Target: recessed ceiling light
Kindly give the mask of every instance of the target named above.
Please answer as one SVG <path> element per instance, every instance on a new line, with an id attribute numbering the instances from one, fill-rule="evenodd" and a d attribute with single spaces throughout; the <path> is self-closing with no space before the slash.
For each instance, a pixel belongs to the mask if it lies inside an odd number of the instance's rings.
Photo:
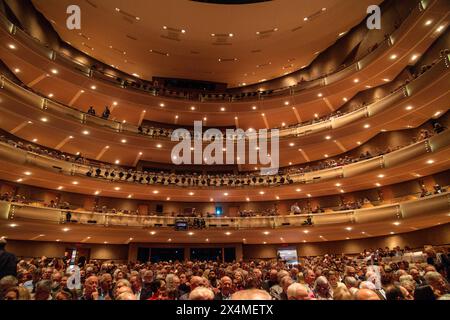
<path id="1" fill-rule="evenodd" d="M 431 159 L 427 161 L 427 164 L 433 164 L 435 161 Z"/>
<path id="2" fill-rule="evenodd" d="M 418 57 L 418 56 L 419 55 L 415 54 L 411 57 L 411 61 L 415 61 Z"/>
<path id="3" fill-rule="evenodd" d="M 366 129 L 370 127 L 370 124 L 366 124 L 365 123 L 364 128 L 366 128 Z"/>
<path id="4" fill-rule="evenodd" d="M 341 193 L 345 193 L 345 192 L 342 188 L 340 191 Z"/>
<path id="5" fill-rule="evenodd" d="M 311 194 L 307 194 L 308 197 L 312 197 L 312 195 Z"/>
<path id="6" fill-rule="evenodd" d="M 229 33 L 229 37 L 233 37 L 235 35 L 233 33 Z"/>
<path id="7" fill-rule="evenodd" d="M 434 117 L 438 117 L 442 112 L 443 111 L 438 111 L 434 113 Z"/>
<path id="8" fill-rule="evenodd" d="M 359 141 L 356 142 L 358 143 L 356 144 L 361 145 L 361 142 Z"/>
<path id="9" fill-rule="evenodd" d="M 58 74 L 58 70 L 56 69 L 51 69 L 51 73 L 56 74 Z"/>
<path id="10" fill-rule="evenodd" d="M 298 188 L 297 187 L 296 192 L 301 192 L 302 190 Z"/>
<path id="11" fill-rule="evenodd" d="M 349 100 L 345 97 L 344 96 L 343 101 L 347 102 Z"/>
<path id="12" fill-rule="evenodd" d="M 250 197 L 249 199 L 247 196 L 246 201 L 250 201 Z"/>
<path id="13" fill-rule="evenodd" d="M 388 78 L 381 79 L 385 82 L 389 82 L 391 80 L 389 78 Z"/>
<path id="14" fill-rule="evenodd" d="M 330 137 L 329 135 L 325 137 L 326 140 L 330 140 L 331 139 L 331 135 Z"/>
<path id="15" fill-rule="evenodd" d="M 435 30 L 438 32 L 440 32 L 444 29 L 445 25 L 441 25 Z"/>
<path id="16" fill-rule="evenodd" d="M 222 111 L 225 111 L 225 109 L 226 108 L 222 107 L 221 106 L 220 111 L 224 112 Z"/>
<path id="17" fill-rule="evenodd" d="M 264 241 L 263 244 L 267 244 L 268 243 Z"/>
<path id="18" fill-rule="evenodd" d="M 252 106 L 252 109 L 255 110 L 258 108 L 256 106 Z"/>
<path id="19" fill-rule="evenodd" d="M 260 191 L 259 193 L 260 195 L 264 195 L 266 193 L 264 191 Z"/>
<path id="20" fill-rule="evenodd" d="M 189 237 L 190 236 L 194 235 L 194 233 L 192 232 L 188 232 Z"/>
<path id="21" fill-rule="evenodd" d="M 115 160 L 115 164 L 119 164 L 120 162 L 120 160 Z"/>
<path id="22" fill-rule="evenodd" d="M 171 242 L 173 240 L 170 238 L 169 237 L 168 242 Z"/>
<path id="23" fill-rule="evenodd" d="M 407 110 L 411 110 L 414 108 L 411 106 L 406 106 L 405 109 Z"/>
<path id="24" fill-rule="evenodd" d="M 324 157 L 327 158 L 330 156 L 328 154 L 324 154 Z"/>
<path id="25" fill-rule="evenodd" d="M 316 112 L 314 115 L 315 118 L 318 118 L 318 114 Z"/>
<path id="26" fill-rule="evenodd" d="M 383 178 L 386 176 L 384 174 L 380 174 L 379 173 L 378 178 Z"/>
<path id="27" fill-rule="evenodd" d="M 391 235 L 395 234 L 393 233 L 395 232 L 390 232 Z"/>
<path id="28" fill-rule="evenodd" d="M 28 171 L 24 172 L 25 175 L 30 176 L 32 173 Z"/>
<path id="29" fill-rule="evenodd" d="M 351 231 L 352 229 L 352 227 L 347 227 L 345 228 L 347 231 Z"/>
<path id="30" fill-rule="evenodd" d="M 23 180 L 24 179 L 20 178 L 15 181 L 17 182 L 22 182 Z"/>
<path id="31" fill-rule="evenodd" d="M 399 226 L 401 223 L 397 221 L 393 223 L 394 225 Z"/>
<path id="32" fill-rule="evenodd" d="M 122 188 L 119 187 L 114 187 L 114 190 L 118 191 Z"/>
<path id="33" fill-rule="evenodd" d="M 121 142 L 122 143 L 126 143 L 128 141 L 126 139 L 122 139 Z"/>
<path id="34" fill-rule="evenodd" d="M 158 148 L 162 148 L 162 145 L 161 144 L 157 144 L 156 147 Z"/>
<path id="35" fill-rule="evenodd" d="M 80 183 L 77 181 L 73 181 L 72 183 L 73 185 L 77 185 Z"/>
<path id="36" fill-rule="evenodd" d="M 310 233 L 309 232 L 309 230 L 304 230 L 303 232 L 306 234 Z"/>
<path id="37" fill-rule="evenodd" d="M 54 240 L 57 242 L 58 242 L 62 241 L 59 239 Z"/>
<path id="38" fill-rule="evenodd" d="M 230 234 L 231 236 L 231 232 L 225 232 L 225 235 L 229 236 Z"/>
<path id="39" fill-rule="evenodd" d="M 190 109 L 193 111 L 196 109 L 195 106 L 191 106 Z"/>
<path id="40" fill-rule="evenodd" d="M 395 60 L 397 57 L 397 55 L 396 54 L 392 54 L 390 57 L 391 60 Z"/>
<path id="41" fill-rule="evenodd" d="M 47 122 L 49 120 L 45 117 L 41 117 L 43 118 L 39 119 L 43 122 Z"/>
<path id="42" fill-rule="evenodd" d="M 379 183 L 375 183 L 376 186 L 379 187 L 382 185 Z"/>
<path id="43" fill-rule="evenodd" d="M 158 194 L 160 192 L 157 190 L 153 190 L 153 194 Z"/>
<path id="44" fill-rule="evenodd" d="M 290 147 L 294 147 L 295 145 L 296 144 L 292 142 L 290 143 L 289 144 Z"/>
<path id="45" fill-rule="evenodd" d="M 205 117 L 204 116 L 203 121 L 207 121 L 207 117 Z"/>
<path id="46" fill-rule="evenodd" d="M 286 104 L 286 106 L 290 104 L 290 102 L 289 101 L 285 101 L 284 104 L 285 106 Z"/>
<path id="47" fill-rule="evenodd" d="M 188 194 L 191 196 L 195 195 L 194 194 L 194 192 L 189 192 Z"/>
<path id="48" fill-rule="evenodd" d="M 168 197 L 167 196 L 166 201 L 170 201 L 170 199 L 172 198 Z"/>
<path id="49" fill-rule="evenodd" d="M 14 50 L 15 48 L 16 50 L 16 46 L 13 44 L 9 44 L 8 46 L 9 48 Z"/>
<path id="50" fill-rule="evenodd" d="M 229 195 L 226 191 L 224 194 L 224 196 L 228 196 Z"/>
<path id="51" fill-rule="evenodd" d="M 92 90 L 96 90 L 96 86 L 94 85 L 92 85 L 91 88 Z"/>
<path id="52" fill-rule="evenodd" d="M 304 21 L 308 21 L 308 17 L 304 17 L 303 21 L 304 19 Z"/>
<path id="53" fill-rule="evenodd" d="M 132 195 L 131 194 L 126 197 L 128 198 L 132 198 Z"/>
<path id="54" fill-rule="evenodd" d="M 292 164 L 292 162 L 289 162 L 290 167 Z"/>
<path id="55" fill-rule="evenodd" d="M 322 93 L 317 93 L 319 94 L 316 96 L 321 97 L 324 95 Z"/>
<path id="56" fill-rule="evenodd" d="M 97 191 L 96 190 L 94 194 L 96 195 L 99 195 L 100 193 L 100 191 L 98 190 Z"/>
<path id="57" fill-rule="evenodd" d="M 63 186 L 60 186 L 56 189 L 61 190 L 63 189 Z"/>
<path id="58" fill-rule="evenodd" d="M 358 83 L 359 81 L 359 79 L 357 78 L 353 80 L 354 83 Z"/>
<path id="59" fill-rule="evenodd" d="M 263 234 L 265 235 L 269 235 L 271 233 L 267 231 L 264 231 Z"/>
<path id="60" fill-rule="evenodd" d="M 70 230 L 70 229 L 66 227 L 67 228 L 63 228 L 62 231 L 67 232 Z"/>
<path id="61" fill-rule="evenodd" d="M 432 20 L 427 20 L 425 23 L 426 26 L 430 25 L 432 22 Z"/>
<path id="62" fill-rule="evenodd" d="M 19 73 L 20 71 L 20 69 L 19 68 L 15 68 L 14 71 L 15 73 Z"/>
<path id="63" fill-rule="evenodd" d="M 336 183 L 335 186 L 340 187 L 341 185 L 341 183 Z"/>
<path id="64" fill-rule="evenodd" d="M 83 132 L 82 130 L 82 134 L 87 135 L 89 135 L 89 131 L 88 130 L 84 130 Z"/>

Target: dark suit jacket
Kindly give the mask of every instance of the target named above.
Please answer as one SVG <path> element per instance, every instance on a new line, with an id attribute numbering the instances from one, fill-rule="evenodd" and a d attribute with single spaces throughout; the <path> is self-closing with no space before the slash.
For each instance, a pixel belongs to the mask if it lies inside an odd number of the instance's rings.
<path id="1" fill-rule="evenodd" d="M 7 252 L 3 250 L 0 250 L 0 279 L 7 275 L 17 276 L 17 259 L 15 255 L 11 253 Z"/>

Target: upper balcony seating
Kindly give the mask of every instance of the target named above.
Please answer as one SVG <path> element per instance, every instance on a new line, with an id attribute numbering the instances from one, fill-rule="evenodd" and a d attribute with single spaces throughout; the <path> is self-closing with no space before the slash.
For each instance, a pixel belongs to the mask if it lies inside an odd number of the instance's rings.
<path id="1" fill-rule="evenodd" d="M 65 65 L 70 66 L 74 69 L 80 71 L 91 78 L 108 81 L 123 88 L 129 88 L 156 96 L 163 96 L 177 99 L 202 101 L 227 101 L 231 102 L 235 101 L 258 100 L 270 97 L 276 97 L 295 94 L 303 90 L 326 85 L 339 80 L 347 76 L 354 71 L 358 71 L 361 65 L 367 65 L 367 61 L 372 61 L 377 55 L 381 53 L 392 45 L 390 39 L 397 30 L 401 29 L 402 24 L 398 22 L 394 24 L 394 31 L 390 34 L 386 34 L 383 40 L 370 46 L 365 54 L 359 57 L 359 61 L 347 62 L 343 63 L 334 70 L 323 74 L 318 75 L 306 81 L 301 77 L 294 85 L 283 87 L 248 92 L 245 88 L 235 88 L 226 92 L 212 93 L 177 91 L 176 89 L 164 88 L 159 85 L 157 81 L 147 81 L 124 73 L 118 70 L 112 68 L 98 61 L 92 64 L 85 64 L 69 55 L 61 51 L 56 51 L 48 47 L 48 45 L 40 43 L 38 39 L 32 37 L 8 20 L 4 15 L 0 15 L 0 26 L 10 33 L 16 33 L 18 38 L 28 42 L 35 42 L 30 44 L 33 47 L 42 46 L 39 51 L 46 56 Z M 412 8 L 409 16 L 417 16 L 422 10 L 421 4 L 410 8 Z M 84 54 L 72 48 L 73 56 L 79 56 Z M 65 51 L 70 51 L 70 46 L 66 45 Z M 90 56 L 88 60 L 94 60 Z"/>

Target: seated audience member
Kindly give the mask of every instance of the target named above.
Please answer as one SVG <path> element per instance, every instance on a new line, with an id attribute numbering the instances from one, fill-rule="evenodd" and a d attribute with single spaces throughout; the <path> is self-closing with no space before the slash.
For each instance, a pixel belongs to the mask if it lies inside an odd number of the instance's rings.
<path id="1" fill-rule="evenodd" d="M 326 277 L 324 276 L 320 276 L 315 280 L 313 292 L 317 300 L 332 300 L 333 294 L 331 287 Z"/>
<path id="2" fill-rule="evenodd" d="M 105 109 L 102 114 L 102 118 L 104 119 L 108 119 L 111 113 L 111 112 L 108 106 L 105 106 Z"/>
<path id="3" fill-rule="evenodd" d="M 230 300 L 233 293 L 233 283 L 230 277 L 226 276 L 225 276 L 220 279 L 219 286 L 219 292 L 215 294 L 214 300 Z"/>
<path id="4" fill-rule="evenodd" d="M 51 291 L 51 281 L 49 280 L 40 280 L 36 285 L 34 296 L 34 300 L 52 300 Z"/>
<path id="5" fill-rule="evenodd" d="M 424 277 L 427 284 L 431 287 L 436 298 L 440 298 L 439 297 L 448 293 L 448 286 L 445 280 L 441 274 L 440 273 L 431 271 L 432 272 L 427 272 Z"/>
<path id="6" fill-rule="evenodd" d="M 203 278 L 202 278 L 198 276 L 194 276 L 190 279 L 190 283 L 189 288 L 190 286 L 190 292 L 185 294 L 180 297 L 180 300 L 189 300 L 189 293 L 193 291 L 196 288 L 204 285 Z"/>

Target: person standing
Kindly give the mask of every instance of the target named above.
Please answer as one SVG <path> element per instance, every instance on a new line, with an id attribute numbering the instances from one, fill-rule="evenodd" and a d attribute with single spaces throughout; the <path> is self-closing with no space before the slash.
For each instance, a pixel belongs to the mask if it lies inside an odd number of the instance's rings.
<path id="1" fill-rule="evenodd" d="M 7 243 L 7 242 L 4 238 L 0 238 L 0 279 L 1 279 L 6 276 L 11 275 L 15 277 L 17 276 L 17 259 L 15 255 L 6 251 L 5 252 L 5 247 Z"/>

